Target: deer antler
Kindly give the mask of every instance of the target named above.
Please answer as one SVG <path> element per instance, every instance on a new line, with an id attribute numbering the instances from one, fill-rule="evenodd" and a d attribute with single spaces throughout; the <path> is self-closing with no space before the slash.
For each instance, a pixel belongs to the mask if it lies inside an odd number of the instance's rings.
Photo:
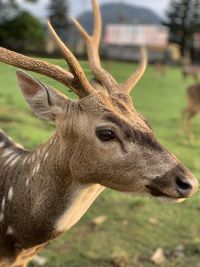
<path id="1" fill-rule="evenodd" d="M 141 61 L 138 67 L 135 72 L 131 75 L 129 79 L 120 85 L 116 82 L 114 78 L 104 69 L 102 67 L 100 62 L 99 51 L 100 40 L 102 28 L 102 24 L 100 10 L 97 0 L 92 0 L 93 9 L 94 23 L 94 32 L 92 36 L 89 35 L 82 26 L 76 19 L 73 19 L 74 23 L 81 35 L 87 46 L 88 56 L 89 61 L 91 69 L 96 79 L 104 85 L 107 89 L 109 93 L 120 92 L 129 93 L 131 90 L 137 83 L 143 75 L 147 65 L 147 55 L 146 50 L 142 47 L 142 54 Z"/>
<path id="2" fill-rule="evenodd" d="M 40 60 L 29 57 L 9 50 L 5 48 L 0 47 L 0 61 L 13 66 L 26 70 L 41 74 L 54 79 L 68 87 L 73 91 L 81 98 L 86 97 L 89 93 L 89 92 L 85 90 L 84 91 L 82 87 L 80 91 L 80 86 L 72 73 L 69 72 L 56 65 Z"/>
<path id="3" fill-rule="evenodd" d="M 73 18 L 74 23 L 81 35 L 87 46 L 88 56 L 90 67 L 96 79 L 104 85 L 111 94 L 115 89 L 117 85 L 117 83 L 113 77 L 105 70 L 101 67 L 100 59 L 99 54 L 99 48 L 101 35 L 102 27 L 102 22 L 99 5 L 98 4 L 96 0 L 92 0 L 94 19 L 94 31 L 92 36 L 89 35 L 80 24 L 77 20 Z"/>
<path id="4" fill-rule="evenodd" d="M 21 68 L 25 70 L 32 71 L 40 74 L 44 74 L 44 75 L 54 79 L 70 87 L 70 88 L 73 87 L 74 79 L 73 75 L 72 74 L 57 66 L 40 60 L 34 59 L 30 57 L 22 55 L 13 51 L 11 51 L 5 48 L 0 47 L 0 61 L 13 66 Z"/>
<path id="5" fill-rule="evenodd" d="M 82 89 L 84 91 L 88 93 L 88 95 L 94 93 L 95 91 L 94 89 L 89 82 L 80 64 L 73 54 L 65 45 L 59 37 L 51 25 L 50 22 L 48 22 L 48 26 L 51 33 L 55 41 L 62 53 L 75 79 L 77 83 Z"/>
<path id="6" fill-rule="evenodd" d="M 127 80 L 123 83 L 120 86 L 119 84 L 118 90 L 122 92 L 125 92 L 130 93 L 131 91 L 136 85 L 139 81 L 143 75 L 146 69 L 147 63 L 147 52 L 145 47 L 141 47 L 141 59 L 139 64 L 135 72 L 130 76 L 128 80 Z"/>

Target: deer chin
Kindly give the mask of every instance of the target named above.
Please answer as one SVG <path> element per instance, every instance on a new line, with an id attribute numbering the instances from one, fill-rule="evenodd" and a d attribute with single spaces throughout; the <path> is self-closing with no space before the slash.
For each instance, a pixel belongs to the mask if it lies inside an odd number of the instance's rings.
<path id="1" fill-rule="evenodd" d="M 186 200 L 184 199 L 186 198 L 177 198 L 163 197 L 158 197 L 159 201 L 163 202 L 164 203 L 170 204 L 181 203 Z"/>
<path id="2" fill-rule="evenodd" d="M 150 190 L 149 193 L 152 197 L 156 197 L 159 201 L 170 204 L 173 203 L 171 204 L 178 203 L 182 203 L 187 198 L 176 198 L 169 195 L 168 195 L 157 188 L 156 188 L 149 186 L 145 186 Z"/>
<path id="3" fill-rule="evenodd" d="M 155 198 L 159 200 L 160 202 L 168 204 L 172 204 L 181 203 L 185 201 L 187 199 L 185 198 L 176 198 L 168 196 L 163 193 L 163 196 L 161 191 L 159 196 L 156 196 L 148 192 L 149 193 L 145 192 L 146 193 L 142 192 L 144 193 L 130 193 L 128 194 L 133 195 L 145 197 Z"/>

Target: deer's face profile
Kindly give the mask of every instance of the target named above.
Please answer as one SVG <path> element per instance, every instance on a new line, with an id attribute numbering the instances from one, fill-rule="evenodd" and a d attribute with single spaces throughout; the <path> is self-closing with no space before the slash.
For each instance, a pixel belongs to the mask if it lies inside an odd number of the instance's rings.
<path id="1" fill-rule="evenodd" d="M 77 144 L 74 148 L 74 152 L 71 163 L 74 177 L 81 177 L 81 182 L 97 183 L 113 189 L 128 192 L 133 192 L 141 194 L 148 194 L 159 197 L 170 198 L 175 200 L 187 197 L 196 192 L 198 184 L 192 174 L 185 168 L 180 163 L 173 155 L 160 145 L 154 136 L 153 132 L 149 124 L 135 109 L 129 96 L 124 94 L 119 94 L 107 96 L 102 94 L 96 94 L 79 102 L 79 113 L 78 124 L 75 128 L 75 136 L 77 136 Z M 79 161 L 79 168 L 75 167 Z M 79 126 L 81 126 L 81 133 L 79 127 Z"/>
<path id="2" fill-rule="evenodd" d="M 72 179 L 83 184 L 100 184 L 106 187 L 125 192 L 131 192 L 150 195 L 178 201 L 192 195 L 196 192 L 198 185 L 197 181 L 189 171 L 169 152 L 158 143 L 147 121 L 138 113 L 134 107 L 131 99 L 127 94 L 123 93 L 94 92 L 90 95 L 79 100 L 71 101 L 54 89 L 39 82 L 23 72 L 19 70 L 17 74 L 19 84 L 26 99 L 30 105 L 34 113 L 41 117 L 55 121 L 57 128 L 57 138 L 60 145 L 58 155 L 60 168 L 63 173 L 66 171 L 66 161 L 68 167 L 67 171 L 71 173 Z"/>

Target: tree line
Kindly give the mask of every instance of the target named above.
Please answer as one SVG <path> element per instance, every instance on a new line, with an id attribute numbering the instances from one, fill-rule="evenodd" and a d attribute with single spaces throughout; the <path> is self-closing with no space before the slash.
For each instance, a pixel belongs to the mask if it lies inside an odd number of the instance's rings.
<path id="1" fill-rule="evenodd" d="M 180 53 L 183 58 L 187 52 L 195 46 L 198 49 L 200 49 L 200 40 L 199 36 L 200 28 L 200 0 L 171 0 L 169 7 L 166 13 L 166 20 L 164 23 L 164 25 L 168 26 L 170 31 L 170 42 L 178 44 L 180 47 Z"/>
<path id="2" fill-rule="evenodd" d="M 46 34 L 45 23 L 41 22 L 38 18 L 34 16 L 27 11 L 23 9 L 23 5 L 18 3 L 16 0 L 0 0 L 0 45 L 18 51 L 26 51 L 30 52 L 39 51 L 44 52 Z M 50 20 L 54 27 L 59 33 L 66 30 L 69 24 L 68 15 L 69 8 L 67 0 L 50 0 L 46 7 L 48 16 Z M 30 3 L 38 2 L 37 0 L 23 0 Z"/>

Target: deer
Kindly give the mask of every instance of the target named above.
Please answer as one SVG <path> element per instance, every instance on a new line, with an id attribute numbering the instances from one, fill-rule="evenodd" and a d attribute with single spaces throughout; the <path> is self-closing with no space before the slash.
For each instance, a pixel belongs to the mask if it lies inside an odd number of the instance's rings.
<path id="1" fill-rule="evenodd" d="M 191 57 L 188 51 L 185 51 L 185 55 L 182 59 L 182 68 L 181 66 L 183 78 L 186 78 L 190 76 L 190 77 L 194 79 L 194 82 L 198 83 L 198 76 L 200 72 L 200 67 L 197 65 L 192 64 L 191 59 Z"/>
<path id="2" fill-rule="evenodd" d="M 161 77 L 166 75 L 166 67 L 165 63 L 159 62 L 155 62 L 154 67 L 153 65 L 154 69 L 154 72 L 155 76 L 161 76 Z"/>
<path id="3" fill-rule="evenodd" d="M 196 65 L 184 65 L 182 68 L 182 74 L 184 78 L 186 78 L 190 76 L 190 77 L 194 79 L 195 82 L 198 82 L 198 76 L 200 72 L 200 67 Z"/>
<path id="4" fill-rule="evenodd" d="M 195 176 L 172 154 L 157 141 L 148 122 L 135 108 L 129 94 L 143 76 L 147 65 L 147 56 L 145 48 L 141 48 L 141 59 L 135 71 L 126 81 L 120 84 L 102 67 L 99 53 L 99 49 L 102 24 L 100 10 L 97 0 L 92 0 L 94 19 L 94 31 L 92 35 L 88 34 L 75 18 L 75 24 L 87 46 L 88 60 L 94 77 L 90 82 L 78 60 L 60 38 L 49 22 L 48 27 L 56 43 L 69 67 L 69 71 L 53 64 L 17 53 L 4 48 L 0 48 L 0 61 L 18 68 L 17 73 L 17 81 L 24 97 L 35 115 L 51 121 L 55 124 L 55 131 L 51 138 L 32 151 L 26 149 L 17 144 L 1 130 L 0 137 L 0 267 L 25 267 L 32 258 L 47 244 L 57 238 L 76 224 L 99 195 L 107 188 L 127 193 L 149 196 L 175 203 L 180 202 L 194 195 L 198 189 L 198 182 Z M 31 71 L 54 79 L 73 91 L 79 97 L 72 101 L 64 94 L 34 78 L 24 71 Z"/>
<path id="5" fill-rule="evenodd" d="M 186 120 L 186 125 L 187 129 L 186 130 L 190 141 L 193 141 L 195 137 L 193 132 L 192 125 L 192 121 L 195 116 L 199 113 L 200 113 L 200 84 L 198 83 L 196 84 L 194 84 L 188 87 L 186 91 L 187 101 L 187 106 L 182 110 L 181 117 L 181 127 L 180 131 L 183 132 L 184 121 Z"/>

